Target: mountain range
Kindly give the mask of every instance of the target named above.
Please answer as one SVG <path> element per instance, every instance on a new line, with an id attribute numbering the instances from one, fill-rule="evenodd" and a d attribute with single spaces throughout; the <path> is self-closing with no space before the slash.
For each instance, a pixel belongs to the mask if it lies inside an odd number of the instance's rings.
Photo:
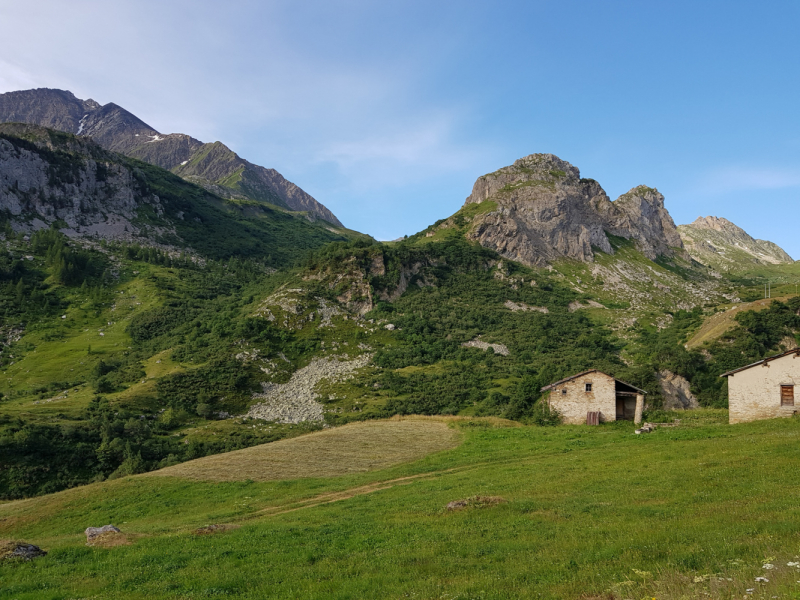
<path id="1" fill-rule="evenodd" d="M 287 180 L 274 169 L 265 168 L 246 161 L 220 142 L 204 143 L 188 135 L 179 133 L 162 134 L 128 111 L 113 103 L 102 105 L 93 100 L 80 100 L 69 91 L 43 88 L 0 94 L 0 122 L 19 122 L 37 125 L 81 136 L 90 137 L 104 148 L 164 168 L 225 198 L 246 199 L 268 203 L 293 211 L 304 211 L 312 218 L 318 218 L 342 228 L 341 222 L 332 212 L 295 184 Z"/>
<path id="2" fill-rule="evenodd" d="M 726 219 L 713 216 L 699 217 L 692 223 L 679 226 L 678 230 L 686 248 L 696 261 L 724 272 L 737 272 L 745 266 L 790 264 L 795 261 L 781 248 L 773 242 L 755 239 L 742 229 Z"/>

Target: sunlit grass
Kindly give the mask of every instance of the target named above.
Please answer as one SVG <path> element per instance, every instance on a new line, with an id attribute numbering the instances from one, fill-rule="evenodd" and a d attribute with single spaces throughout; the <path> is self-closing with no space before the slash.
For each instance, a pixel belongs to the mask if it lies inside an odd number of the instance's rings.
<path id="1" fill-rule="evenodd" d="M 799 419 L 784 419 L 732 426 L 723 424 L 722 411 L 684 413 L 681 426 L 636 437 L 629 422 L 591 428 L 583 426 L 499 428 L 484 420 L 456 420 L 465 438 L 461 446 L 410 463 L 378 471 L 331 478 L 286 481 L 202 483 L 170 477 L 136 476 L 0 506 L 0 537 L 20 538 L 45 547 L 51 554 L 30 563 L 0 565 L 0 599 L 110 598 L 277 597 L 329 598 L 406 597 L 429 598 L 657 598 L 738 597 L 753 588 L 753 597 L 795 597 L 800 588 L 789 565 L 800 548 L 796 524 L 800 518 Z M 137 538 L 131 546 L 97 550 L 83 546 L 82 529 L 110 522 Z M 498 496 L 508 502 L 451 512 L 444 509 L 448 502 L 476 496 Z M 216 535 L 194 536 L 193 529 L 214 523 L 240 524 L 240 528 Z M 755 583 L 767 558 L 774 558 L 769 583 Z"/>

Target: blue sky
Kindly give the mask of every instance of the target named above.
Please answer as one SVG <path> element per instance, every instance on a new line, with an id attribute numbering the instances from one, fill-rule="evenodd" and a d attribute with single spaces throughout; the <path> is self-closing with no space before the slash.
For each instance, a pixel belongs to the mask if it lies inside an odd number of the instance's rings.
<path id="1" fill-rule="evenodd" d="M 46 0 L 0 0 L 0 21 L 4 39 L 0 51 L 0 92 L 35 87 L 67 88 L 80 97 L 120 104 L 162 132 L 185 132 L 206 141 L 221 140 L 250 161 L 275 168 L 327 205 L 347 226 L 386 240 L 415 232 L 459 209 L 477 177 L 537 151 L 556 154 L 600 182 L 612 200 L 639 183 L 659 188 L 676 223 L 686 223 L 703 214 L 727 217 L 756 237 L 772 240 L 800 259 L 800 236 L 796 235 L 800 184 L 800 47 L 797 43 L 799 2 L 619 2 L 613 1 L 448 2 L 258 2 Z"/>

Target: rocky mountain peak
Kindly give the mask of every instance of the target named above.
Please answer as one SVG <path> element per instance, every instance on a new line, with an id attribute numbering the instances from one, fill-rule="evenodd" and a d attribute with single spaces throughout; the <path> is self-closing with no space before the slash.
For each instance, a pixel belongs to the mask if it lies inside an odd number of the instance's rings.
<path id="1" fill-rule="evenodd" d="M 704 217 L 700 216 L 688 226 L 700 229 L 707 229 L 721 232 L 726 231 L 733 234 L 740 235 L 747 235 L 745 231 L 727 219 L 714 216 L 710 216 Z"/>
<path id="2" fill-rule="evenodd" d="M 574 179 L 580 179 L 580 172 L 578 168 L 552 154 L 543 154 L 539 153 L 529 155 L 515 161 L 512 167 L 506 167 L 509 169 L 516 169 L 531 176 L 546 180 L 556 177 L 568 177 Z"/>
<path id="3" fill-rule="evenodd" d="M 700 216 L 692 223 L 679 226 L 678 230 L 688 251 L 694 259 L 701 263 L 722 271 L 735 272 L 756 264 L 777 264 L 794 262 L 791 256 L 773 242 L 753 238 L 744 230 L 727 219 L 711 216 L 704 217 Z"/>
<path id="4" fill-rule="evenodd" d="M 478 178 L 464 205 L 492 201 L 498 208 L 476 215 L 469 237 L 511 259 L 532 265 L 541 265 L 563 257 L 592 262 L 596 251 L 614 253 L 608 234 L 634 241 L 638 249 L 651 259 L 663 256 L 685 255 L 682 242 L 672 219 L 664 206 L 664 197 L 654 188 L 638 185 L 612 203 L 599 183 L 591 179 L 582 179 L 578 168 L 552 154 L 532 154 L 518 160 L 514 164 Z"/>
<path id="5" fill-rule="evenodd" d="M 635 240 L 639 249 L 650 259 L 654 260 L 659 256 L 673 256 L 676 252 L 688 261 L 689 257 L 683 250 L 683 243 L 676 226 L 665 206 L 664 196 L 656 189 L 643 185 L 632 188 L 613 202 L 618 214 L 609 213 L 606 231 L 610 234 Z"/>

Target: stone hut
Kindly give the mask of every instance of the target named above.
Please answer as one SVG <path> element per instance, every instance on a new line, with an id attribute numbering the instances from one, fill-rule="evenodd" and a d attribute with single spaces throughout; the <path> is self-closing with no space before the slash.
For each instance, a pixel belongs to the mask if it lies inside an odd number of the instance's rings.
<path id="1" fill-rule="evenodd" d="M 729 413 L 729 423 L 733 424 L 756 420 L 791 416 L 797 413 L 795 405 L 795 385 L 800 383 L 800 349 L 796 348 L 725 373 L 720 376 L 728 378 Z"/>
<path id="2" fill-rule="evenodd" d="M 641 423 L 645 391 L 597 370 L 589 370 L 555 382 L 541 389 L 542 392 L 550 392 L 547 398 L 548 405 L 560 413 L 565 423 L 572 424 L 591 424 L 619 420 L 629 420 Z"/>

